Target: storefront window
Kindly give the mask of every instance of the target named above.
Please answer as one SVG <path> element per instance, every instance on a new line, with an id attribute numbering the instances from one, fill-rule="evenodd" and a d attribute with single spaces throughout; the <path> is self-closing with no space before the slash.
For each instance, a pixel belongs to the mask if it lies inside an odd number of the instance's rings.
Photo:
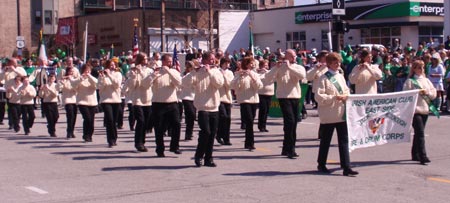
<path id="1" fill-rule="evenodd" d="M 321 36 L 322 44 L 322 50 L 330 50 L 329 43 L 328 34 L 328 30 L 322 30 L 322 38 Z"/>
<path id="2" fill-rule="evenodd" d="M 430 40 L 438 39 L 440 43 L 442 43 L 444 38 L 443 33 L 443 27 L 436 27 L 423 26 L 419 27 L 419 43 L 426 42 L 424 43 L 430 42 Z"/>
<path id="3" fill-rule="evenodd" d="M 381 44 L 388 47 L 391 43 L 392 39 L 396 38 L 400 38 L 401 34 L 401 28 L 399 27 L 383 27 L 379 28 L 365 28 L 361 29 L 361 43 L 372 44 Z"/>
<path id="4" fill-rule="evenodd" d="M 298 32 L 287 32 L 286 35 L 286 49 L 291 48 L 293 48 L 296 43 L 299 43 L 301 49 L 304 50 L 305 50 L 306 46 L 306 33 L 305 31 L 302 31 Z"/>

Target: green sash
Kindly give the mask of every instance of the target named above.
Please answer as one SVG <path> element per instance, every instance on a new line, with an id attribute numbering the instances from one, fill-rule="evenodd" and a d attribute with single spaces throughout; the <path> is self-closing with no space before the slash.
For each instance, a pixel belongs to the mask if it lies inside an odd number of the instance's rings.
<path id="1" fill-rule="evenodd" d="M 435 106 L 433 105 L 431 100 L 429 96 L 428 95 L 420 94 L 421 96 L 429 106 L 429 110 L 438 118 L 440 118 L 440 116 L 439 112 Z M 409 78 L 411 79 L 412 83 L 416 89 L 422 89 L 417 80 L 413 77 Z"/>
<path id="2" fill-rule="evenodd" d="M 334 76 L 330 71 L 327 71 L 325 74 L 326 76 L 330 81 L 336 88 L 341 95 L 343 94 L 343 90 L 342 88 Z M 344 101 L 344 113 L 342 119 L 345 120 L 346 120 L 346 113 L 345 108 L 346 110 L 345 103 Z"/>

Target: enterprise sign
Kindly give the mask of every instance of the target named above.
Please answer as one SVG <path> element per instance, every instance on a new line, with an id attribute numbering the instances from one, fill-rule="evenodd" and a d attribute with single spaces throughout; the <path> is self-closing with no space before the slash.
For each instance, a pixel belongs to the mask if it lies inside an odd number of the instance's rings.
<path id="1" fill-rule="evenodd" d="M 354 7 L 348 7 L 346 10 L 346 15 L 341 17 L 344 20 L 351 20 L 374 19 L 391 18 L 409 16 L 444 16 L 444 5 L 441 3 L 410 2 L 409 2 L 401 2 L 397 3 L 385 4 Z M 333 18 L 332 9 L 324 9 L 326 10 L 307 11 L 295 12 L 295 23 L 299 24 L 321 22 L 327 21 L 331 21 Z"/>

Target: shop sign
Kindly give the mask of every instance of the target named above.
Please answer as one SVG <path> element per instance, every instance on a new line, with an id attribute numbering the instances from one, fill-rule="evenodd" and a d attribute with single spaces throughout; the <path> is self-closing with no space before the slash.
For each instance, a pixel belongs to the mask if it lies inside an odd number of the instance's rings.
<path id="1" fill-rule="evenodd" d="M 378 19 L 386 18 L 390 18 L 412 16 L 444 16 L 444 5 L 441 3 L 410 2 L 409 2 L 400 2 L 396 3 L 384 4 L 377 5 L 373 5 L 354 7 L 346 7 L 346 15 L 341 17 L 341 19 L 346 20 Z M 332 9 L 325 9 L 323 10 L 295 12 L 295 23 L 299 24 L 321 22 L 327 21 L 331 21 L 333 18 Z"/>

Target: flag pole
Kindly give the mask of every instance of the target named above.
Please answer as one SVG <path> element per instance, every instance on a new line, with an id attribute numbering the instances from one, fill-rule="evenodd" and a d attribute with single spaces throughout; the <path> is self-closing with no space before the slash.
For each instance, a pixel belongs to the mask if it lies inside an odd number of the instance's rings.
<path id="1" fill-rule="evenodd" d="M 88 38 L 88 23 L 86 20 L 85 27 L 84 38 L 83 53 L 83 59 L 85 62 L 86 64 L 87 62 L 87 46 L 88 42 L 87 44 Z"/>

